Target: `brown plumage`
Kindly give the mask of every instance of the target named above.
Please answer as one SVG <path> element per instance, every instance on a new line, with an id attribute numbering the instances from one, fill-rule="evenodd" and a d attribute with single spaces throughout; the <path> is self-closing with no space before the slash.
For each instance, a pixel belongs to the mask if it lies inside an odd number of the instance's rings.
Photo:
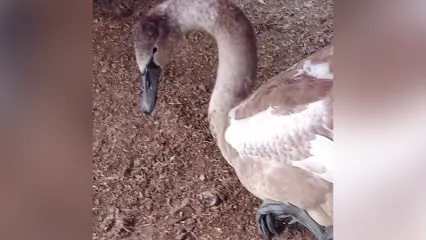
<path id="1" fill-rule="evenodd" d="M 138 66 L 143 74 L 142 81 L 145 87 L 142 108 L 145 113 L 150 114 L 154 109 L 159 77 L 158 70 L 167 64 L 177 43 L 190 30 L 200 30 L 208 32 L 216 39 L 219 50 L 219 64 L 216 82 L 208 110 L 211 131 L 224 157 L 235 170 L 241 182 L 251 193 L 264 200 L 258 218 L 262 232 L 267 239 L 275 230 L 271 223 L 273 215 L 290 216 L 309 228 L 320 239 L 332 239 L 331 232 L 321 226 L 332 226 L 333 189 L 332 168 L 330 152 L 333 136 L 333 97 L 332 93 L 333 81 L 333 47 L 329 46 L 303 60 L 271 79 L 256 91 L 251 93 L 256 78 L 257 64 L 256 38 L 251 23 L 240 9 L 227 0 L 169 0 L 155 7 L 144 16 L 136 31 L 135 50 Z"/>

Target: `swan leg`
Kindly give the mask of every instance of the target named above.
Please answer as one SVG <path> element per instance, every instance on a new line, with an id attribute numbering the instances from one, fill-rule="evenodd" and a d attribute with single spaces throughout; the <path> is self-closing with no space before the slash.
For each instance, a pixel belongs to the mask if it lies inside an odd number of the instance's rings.
<path id="1" fill-rule="evenodd" d="M 323 239 L 326 240 L 333 240 L 333 226 L 328 226 L 330 227 L 325 227 L 324 230 L 324 235 Z"/>
<path id="2" fill-rule="evenodd" d="M 276 219 L 291 218 L 291 223 L 297 222 L 304 226 L 313 233 L 317 240 L 333 240 L 333 227 L 324 227 L 320 225 L 305 211 L 289 203 L 285 203 L 277 202 L 269 200 L 265 200 L 261 206 L 258 210 L 257 215 L 257 221 L 259 229 L 265 240 L 270 240 L 273 235 L 279 235 L 276 225 Z"/>

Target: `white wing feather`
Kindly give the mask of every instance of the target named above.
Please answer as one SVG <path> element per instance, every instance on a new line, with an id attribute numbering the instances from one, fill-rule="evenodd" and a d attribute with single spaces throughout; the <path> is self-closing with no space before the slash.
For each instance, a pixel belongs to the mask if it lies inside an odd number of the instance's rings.
<path id="1" fill-rule="evenodd" d="M 307 105 L 307 109 L 298 113 L 287 115 L 274 114 L 274 107 L 269 107 L 268 109 L 248 118 L 237 120 L 233 119 L 232 111 L 230 115 L 230 125 L 225 133 L 225 139 L 231 146 L 239 152 L 240 156 L 257 157 L 261 157 L 282 162 L 286 162 L 294 160 L 300 160 L 303 154 L 309 146 L 309 139 L 314 139 L 314 134 L 313 129 L 326 129 L 323 117 L 325 115 L 324 101 L 321 100 Z"/>
<path id="2" fill-rule="evenodd" d="M 310 172 L 327 181 L 333 183 L 334 179 L 333 178 L 333 172 L 334 168 L 333 159 L 333 141 L 323 136 L 319 135 L 315 135 L 315 139 L 311 143 L 311 147 L 310 152 L 312 156 L 304 160 L 300 161 L 292 161 L 292 165 L 303 169 Z"/>

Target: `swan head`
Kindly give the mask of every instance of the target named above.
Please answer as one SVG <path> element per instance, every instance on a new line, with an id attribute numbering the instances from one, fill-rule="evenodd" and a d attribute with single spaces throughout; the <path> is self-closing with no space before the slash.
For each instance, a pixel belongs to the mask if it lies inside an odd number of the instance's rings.
<path id="1" fill-rule="evenodd" d="M 137 64 L 141 73 L 142 96 L 141 105 L 143 113 L 149 115 L 153 112 L 156 104 L 162 68 L 164 68 L 170 60 L 174 48 L 176 44 L 180 39 L 182 35 L 179 27 L 168 17 L 163 8 L 158 8 L 150 11 L 147 15 L 143 17 L 136 29 L 136 35 L 134 44 Z"/>

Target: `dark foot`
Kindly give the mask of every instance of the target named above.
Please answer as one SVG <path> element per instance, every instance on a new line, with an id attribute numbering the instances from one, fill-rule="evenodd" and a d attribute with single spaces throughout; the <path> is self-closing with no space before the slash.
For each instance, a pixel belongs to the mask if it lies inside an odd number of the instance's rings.
<path id="1" fill-rule="evenodd" d="M 313 233 L 317 240 L 333 240 L 333 227 L 324 227 L 318 224 L 316 221 L 312 219 L 306 211 L 299 208 L 291 204 L 272 201 L 266 199 L 258 210 L 257 215 L 257 220 L 259 228 L 264 240 L 270 240 L 272 236 L 279 234 L 276 224 L 277 220 L 285 218 L 291 218 L 291 223 L 297 222 L 304 226 Z"/>
<path id="2" fill-rule="evenodd" d="M 324 230 L 324 234 L 323 239 L 326 240 L 333 240 L 333 226 L 328 226 L 330 227 L 325 227 Z"/>

